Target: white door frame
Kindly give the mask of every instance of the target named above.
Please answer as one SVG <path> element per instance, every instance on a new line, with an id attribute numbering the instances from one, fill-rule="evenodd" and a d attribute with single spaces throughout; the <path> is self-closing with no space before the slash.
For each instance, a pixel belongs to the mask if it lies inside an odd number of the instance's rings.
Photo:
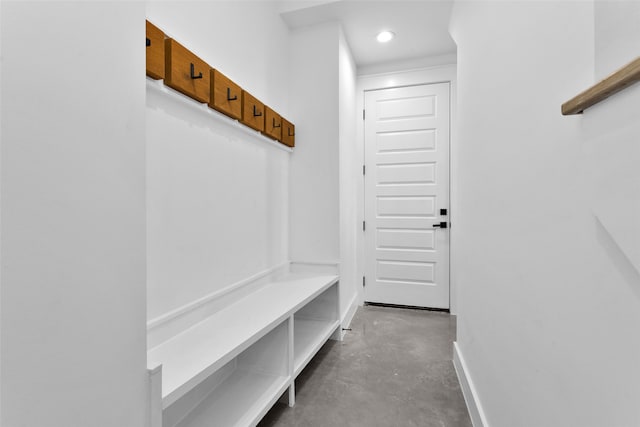
<path id="1" fill-rule="evenodd" d="M 364 121 L 361 116 L 364 108 L 365 91 L 367 91 L 417 85 L 450 82 L 450 211 L 449 221 L 453 226 L 450 231 L 450 313 L 457 314 L 456 281 L 454 265 L 455 261 L 454 256 L 456 247 L 455 218 L 458 203 L 455 197 L 457 185 L 456 175 L 457 153 L 455 141 L 457 136 L 456 125 L 456 81 L 457 65 L 448 65 L 416 70 L 361 76 L 357 76 L 356 95 L 356 107 L 358 121 L 356 137 L 358 156 L 362 163 L 361 168 L 365 161 L 364 140 Z M 357 268 L 358 277 L 364 277 L 364 255 L 365 251 L 364 232 L 359 232 L 357 240 Z M 358 202 L 357 214 L 362 222 L 364 218 L 364 200 L 365 194 L 363 177 L 359 182 L 357 190 Z M 358 286 L 358 302 L 361 306 L 364 302 L 364 292 L 362 286 Z"/>

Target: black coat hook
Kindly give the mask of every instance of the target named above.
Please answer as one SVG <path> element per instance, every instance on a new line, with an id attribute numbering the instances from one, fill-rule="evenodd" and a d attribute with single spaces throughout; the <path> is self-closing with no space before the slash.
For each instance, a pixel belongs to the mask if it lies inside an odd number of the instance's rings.
<path id="1" fill-rule="evenodd" d="M 273 126 L 271 127 L 276 128 L 282 127 L 281 126 L 281 124 L 277 124 L 276 126 L 276 121 L 274 117 L 273 120 Z"/>
<path id="2" fill-rule="evenodd" d="M 230 89 L 228 86 L 227 91 L 227 100 L 230 101 L 236 100 L 238 99 L 237 95 L 231 97 Z"/>
<path id="3" fill-rule="evenodd" d="M 151 45 L 151 40 L 148 38 L 146 38 L 146 47 L 152 46 Z"/>
<path id="4" fill-rule="evenodd" d="M 257 113 L 256 107 L 254 104 L 253 109 L 253 115 L 254 117 L 258 117 L 262 116 L 262 112 Z"/>
<path id="5" fill-rule="evenodd" d="M 190 66 L 190 75 L 191 79 L 199 79 L 203 78 L 202 72 L 198 73 L 200 74 L 196 76 L 195 73 L 195 68 L 193 63 L 191 63 Z"/>

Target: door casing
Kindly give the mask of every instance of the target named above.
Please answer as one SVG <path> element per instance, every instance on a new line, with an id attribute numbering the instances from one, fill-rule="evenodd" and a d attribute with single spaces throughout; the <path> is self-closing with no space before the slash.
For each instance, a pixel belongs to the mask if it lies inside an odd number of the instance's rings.
<path id="1" fill-rule="evenodd" d="M 457 185 L 456 172 L 457 162 L 456 139 L 457 135 L 456 122 L 456 97 L 457 89 L 456 80 L 457 68 L 456 63 L 407 71 L 395 71 L 387 73 L 367 76 L 358 76 L 356 88 L 357 132 L 356 143 L 360 164 L 353 165 L 354 170 L 361 171 L 365 161 L 364 140 L 364 121 L 361 114 L 364 109 L 364 95 L 365 91 L 446 82 L 450 83 L 450 210 L 449 220 L 452 225 L 450 232 L 450 313 L 457 314 L 456 281 L 455 267 L 457 246 L 456 241 L 458 237 L 455 227 L 455 219 L 457 207 Z M 364 254 L 365 250 L 364 233 L 360 231 L 357 238 L 356 259 L 344 258 L 342 262 L 355 262 L 360 282 L 364 276 Z M 357 190 L 356 212 L 360 221 L 364 221 L 364 176 L 361 176 Z M 361 306 L 364 302 L 364 294 L 362 284 L 358 282 L 358 302 Z"/>

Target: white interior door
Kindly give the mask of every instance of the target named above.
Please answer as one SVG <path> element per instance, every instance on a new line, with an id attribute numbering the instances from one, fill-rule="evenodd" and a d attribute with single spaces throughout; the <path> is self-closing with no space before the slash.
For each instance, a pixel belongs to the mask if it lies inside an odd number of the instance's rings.
<path id="1" fill-rule="evenodd" d="M 365 93 L 365 279 L 365 302 L 449 309 L 449 228 L 439 228 L 440 223 L 448 224 L 449 202 L 449 82 L 371 91 Z"/>

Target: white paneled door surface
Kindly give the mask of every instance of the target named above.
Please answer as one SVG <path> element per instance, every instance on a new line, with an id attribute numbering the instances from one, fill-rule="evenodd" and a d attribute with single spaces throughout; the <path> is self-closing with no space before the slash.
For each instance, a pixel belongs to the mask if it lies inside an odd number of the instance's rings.
<path id="1" fill-rule="evenodd" d="M 449 83 L 439 83 L 365 92 L 365 302 L 449 309 L 449 140 L 450 135 Z"/>

